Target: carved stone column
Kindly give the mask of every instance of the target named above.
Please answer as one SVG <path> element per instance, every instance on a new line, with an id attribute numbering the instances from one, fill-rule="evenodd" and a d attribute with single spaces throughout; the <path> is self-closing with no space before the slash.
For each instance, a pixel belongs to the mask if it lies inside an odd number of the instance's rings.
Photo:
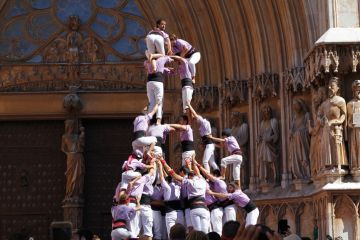
<path id="1" fill-rule="evenodd" d="M 254 102 L 252 97 L 249 97 L 248 104 L 249 102 L 249 113 L 248 117 L 249 119 L 249 123 L 253 123 L 249 126 L 249 143 L 250 141 L 249 152 L 250 172 L 251 172 L 250 176 L 249 189 L 251 191 L 256 191 L 257 189 L 257 183 L 258 179 L 257 178 L 256 171 L 257 166 L 255 158 L 255 148 L 256 144 L 255 140 L 257 135 L 257 131 L 255 127 L 256 118 L 254 108 Z M 248 80 L 248 96 L 252 96 L 253 86 L 252 81 Z"/>
<path id="2" fill-rule="evenodd" d="M 70 93 L 64 97 L 63 105 L 67 112 L 67 119 L 65 122 L 65 132 L 62 138 L 62 143 L 61 150 L 67 155 L 67 169 L 65 174 L 67 178 L 65 199 L 63 200 L 64 218 L 65 221 L 71 221 L 73 228 L 73 232 L 83 227 L 83 214 L 84 200 L 83 195 L 85 167 L 84 162 L 83 153 L 85 142 L 84 128 L 82 126 L 79 118 L 79 114 L 83 106 L 81 99 L 77 94 L 77 87 L 72 86 L 70 89 Z"/>

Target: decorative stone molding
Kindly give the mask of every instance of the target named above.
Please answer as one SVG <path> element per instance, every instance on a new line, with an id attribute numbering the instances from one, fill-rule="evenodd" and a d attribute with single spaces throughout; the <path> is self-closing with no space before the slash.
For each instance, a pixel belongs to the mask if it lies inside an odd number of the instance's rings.
<path id="1" fill-rule="evenodd" d="M 218 87 L 212 86 L 203 86 L 201 87 L 196 87 L 194 90 L 192 104 L 197 111 L 202 112 L 209 112 L 214 110 L 218 107 L 219 95 L 219 91 Z"/>
<path id="2" fill-rule="evenodd" d="M 284 72 L 283 78 L 285 82 L 287 89 L 292 91 L 293 92 L 303 91 L 309 88 L 310 86 L 310 82 L 307 82 L 305 76 L 305 68 L 303 67 L 295 67 Z"/>
<path id="3" fill-rule="evenodd" d="M 237 104 L 247 102 L 248 100 L 248 82 L 245 80 L 231 80 L 225 79 L 225 80 L 222 86 L 222 96 L 223 104 L 233 106 Z"/>
<path id="4" fill-rule="evenodd" d="M 256 100 L 258 101 L 262 101 L 268 98 L 278 96 L 279 90 L 279 74 L 264 73 L 263 74 L 257 75 L 250 79 L 249 81 L 252 81 L 253 91 L 252 93 Z"/>

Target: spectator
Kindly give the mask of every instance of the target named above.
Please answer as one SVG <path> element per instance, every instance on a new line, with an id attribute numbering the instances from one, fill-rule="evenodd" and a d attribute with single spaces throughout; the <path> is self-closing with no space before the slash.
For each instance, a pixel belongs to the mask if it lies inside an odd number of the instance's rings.
<path id="1" fill-rule="evenodd" d="M 216 232 L 209 232 L 207 235 L 209 240 L 221 240 L 221 239 L 220 235 Z"/>
<path id="2" fill-rule="evenodd" d="M 199 231 L 193 230 L 195 231 L 191 231 L 186 238 L 186 240 L 209 240 L 208 235 L 201 231 Z"/>
<path id="3" fill-rule="evenodd" d="M 179 223 L 177 223 L 171 227 L 169 236 L 170 240 L 185 240 L 186 238 L 186 230 L 185 226 Z"/>
<path id="4" fill-rule="evenodd" d="M 224 240 L 230 240 L 234 239 L 235 236 L 240 226 L 240 223 L 236 221 L 227 221 L 223 226 L 222 235 L 221 239 Z"/>

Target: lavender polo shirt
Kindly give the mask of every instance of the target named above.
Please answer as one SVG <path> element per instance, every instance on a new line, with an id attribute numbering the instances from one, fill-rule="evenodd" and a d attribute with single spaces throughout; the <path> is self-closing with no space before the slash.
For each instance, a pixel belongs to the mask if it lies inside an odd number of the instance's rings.
<path id="1" fill-rule="evenodd" d="M 161 36 L 165 39 L 169 38 L 169 35 L 165 32 L 159 29 L 153 29 L 155 30 L 151 30 L 147 35 L 153 34 L 154 33 Z"/>
<path id="2" fill-rule="evenodd" d="M 184 79 L 186 78 L 191 79 L 192 77 L 192 75 L 189 68 L 188 61 L 186 60 L 182 61 L 181 62 L 181 63 L 178 68 L 178 73 L 180 77 L 180 79 Z"/>
<path id="3" fill-rule="evenodd" d="M 181 53 L 185 48 L 189 50 L 192 48 L 192 45 L 186 41 L 182 39 L 179 39 L 175 40 L 172 44 L 172 50 L 174 53 L 175 54 Z"/>
<path id="4" fill-rule="evenodd" d="M 237 190 L 233 193 L 228 193 L 228 199 L 234 201 L 234 203 L 243 208 L 244 207 L 250 202 L 250 198 L 244 193 L 240 190 Z"/>
<path id="5" fill-rule="evenodd" d="M 183 183 L 187 184 L 187 187 L 188 199 L 190 199 L 194 197 L 205 197 L 206 190 L 207 184 L 206 180 L 202 177 L 198 176 L 195 176 L 191 179 L 185 178 L 183 179 Z"/>
<path id="6" fill-rule="evenodd" d="M 210 122 L 206 119 L 202 117 L 199 115 L 198 114 L 197 121 L 199 125 L 199 129 L 200 135 L 201 137 L 209 135 L 212 133 L 211 128 Z"/>
<path id="7" fill-rule="evenodd" d="M 193 132 L 191 127 L 189 126 L 191 125 L 186 125 L 186 129 L 181 131 L 180 132 L 180 137 L 181 141 L 193 141 Z"/>
<path id="8" fill-rule="evenodd" d="M 149 196 L 153 195 L 154 189 L 153 184 L 155 180 L 155 176 L 153 175 L 149 177 L 149 181 L 145 183 L 143 190 L 143 194 L 145 194 Z"/>
<path id="9" fill-rule="evenodd" d="M 168 56 L 164 56 L 157 59 L 156 60 L 156 72 L 159 72 L 164 73 L 165 69 L 165 64 L 169 63 L 175 60 L 173 60 L 173 59 Z M 151 74 L 152 72 L 152 65 L 150 61 L 146 60 L 145 62 L 144 60 L 144 65 L 146 70 L 148 74 Z"/>
<path id="10" fill-rule="evenodd" d="M 133 132 L 140 131 L 147 131 L 149 122 L 153 115 L 152 114 L 148 114 L 146 115 L 141 115 L 137 116 L 133 122 L 134 128 Z"/>
<path id="11" fill-rule="evenodd" d="M 165 125 L 153 125 L 149 127 L 147 132 L 147 136 L 161 137 L 163 139 L 163 143 L 165 143 L 166 137 L 166 136 L 170 131 L 170 126 L 167 124 L 163 124 Z"/>
<path id="12" fill-rule="evenodd" d="M 135 214 L 135 209 L 132 207 L 125 205 L 116 205 L 118 206 L 113 206 L 111 209 L 112 218 L 116 221 L 117 220 L 124 220 L 128 222 L 130 220 L 134 218 Z"/>
<path id="13" fill-rule="evenodd" d="M 164 201 L 169 201 L 180 200 L 181 186 L 178 185 L 173 182 L 169 184 L 164 180 L 161 183 L 162 189 L 163 187 L 164 197 Z"/>
<path id="14" fill-rule="evenodd" d="M 142 195 L 144 188 L 145 184 L 150 181 L 151 181 L 151 176 L 148 174 L 145 175 L 140 178 L 140 179 L 135 182 L 133 186 L 130 190 L 128 194 L 130 196 L 136 197 L 140 197 Z"/>
<path id="15" fill-rule="evenodd" d="M 152 196 L 153 201 L 154 200 L 163 200 L 163 196 L 164 192 L 162 187 L 158 185 L 155 185 L 154 188 Z"/>
<path id="16" fill-rule="evenodd" d="M 225 146 L 226 146 L 228 151 L 230 152 L 228 153 L 232 153 L 235 150 L 240 149 L 240 148 L 237 141 L 235 137 L 231 136 L 228 137 L 224 139 L 225 141 Z"/>

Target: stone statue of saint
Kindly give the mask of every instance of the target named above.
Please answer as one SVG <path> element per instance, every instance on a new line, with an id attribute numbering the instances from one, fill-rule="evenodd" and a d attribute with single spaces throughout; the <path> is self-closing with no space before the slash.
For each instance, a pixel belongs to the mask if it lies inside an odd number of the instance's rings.
<path id="1" fill-rule="evenodd" d="M 343 97 L 338 96 L 339 88 L 339 80 L 337 77 L 333 77 L 329 80 L 328 93 L 328 99 L 323 102 L 319 109 L 319 113 L 322 118 L 322 124 L 323 128 L 322 130 L 321 153 L 321 158 L 322 162 L 321 166 L 325 166 L 329 170 L 334 171 L 337 166 L 339 172 L 341 169 L 341 165 L 348 165 L 344 143 L 343 135 L 344 129 L 346 122 L 346 103 Z"/>
<path id="2" fill-rule="evenodd" d="M 313 126 L 310 120 L 308 122 L 308 130 L 311 136 L 310 149 L 310 154 L 309 154 L 311 170 L 311 176 L 315 176 L 320 171 L 321 151 L 321 147 L 322 129 L 321 122 L 322 116 L 319 115 L 319 108 L 322 103 L 326 100 L 326 87 L 319 87 L 317 90 L 313 91 L 312 98 L 312 112 Z"/>
<path id="3" fill-rule="evenodd" d="M 310 114 L 306 105 L 304 101 L 299 98 L 293 99 L 293 114 L 290 127 L 289 144 L 289 151 L 290 169 L 294 179 L 310 179 L 310 164 L 309 160 L 310 142 L 310 138 L 307 126 L 308 122 L 310 119 Z"/>
<path id="4" fill-rule="evenodd" d="M 80 126 L 79 129 L 80 133 L 78 133 L 77 128 L 76 120 L 65 120 L 65 132 L 62 137 L 62 143 L 61 150 L 66 154 L 67 160 L 67 169 L 65 174 L 67 179 L 66 184 L 66 192 L 65 199 L 72 198 L 81 198 L 83 193 L 84 178 L 85 172 L 84 160 L 83 153 L 85 142 L 85 136 L 84 127 Z"/>
<path id="5" fill-rule="evenodd" d="M 360 80 L 354 80 L 353 85 L 352 83 L 353 96 L 354 98 L 347 104 L 348 120 L 348 126 L 350 130 L 349 145 L 351 165 L 352 170 L 360 170 Z"/>
<path id="6" fill-rule="evenodd" d="M 278 176 L 278 161 L 279 157 L 278 152 L 279 128 L 277 119 L 272 117 L 272 110 L 269 105 L 265 105 L 262 109 L 262 120 L 260 124 L 259 134 L 257 138 L 257 157 L 259 161 L 260 165 L 260 172 L 259 176 L 260 180 L 264 183 L 276 183 Z"/>
<path id="7" fill-rule="evenodd" d="M 232 112 L 231 117 L 231 133 L 236 139 L 241 149 L 243 158 L 241 170 L 241 185 L 246 188 L 248 184 L 250 169 L 249 171 L 248 152 L 247 150 L 249 138 L 249 128 L 248 124 L 244 121 L 244 117 L 238 112 Z"/>
<path id="8" fill-rule="evenodd" d="M 79 48 L 81 44 L 82 40 L 82 36 L 81 35 L 78 31 L 80 26 L 80 20 L 78 16 L 70 16 L 69 19 L 69 24 L 70 32 L 67 36 L 67 40 L 68 54 L 68 61 L 73 64 L 79 62 Z"/>

